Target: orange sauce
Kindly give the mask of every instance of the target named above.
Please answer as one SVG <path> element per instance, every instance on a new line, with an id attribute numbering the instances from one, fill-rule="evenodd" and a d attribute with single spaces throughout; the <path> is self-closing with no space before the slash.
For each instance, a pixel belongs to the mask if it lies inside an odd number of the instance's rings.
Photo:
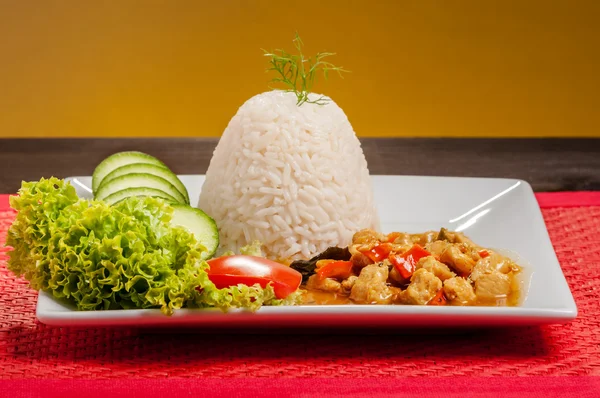
<path id="1" fill-rule="evenodd" d="M 349 296 L 328 292 L 317 290 L 307 289 L 303 296 L 303 304 L 310 305 L 332 305 L 349 304 L 353 304 L 349 297 Z"/>
<path id="2" fill-rule="evenodd" d="M 331 305 L 354 304 L 348 296 L 342 294 L 304 288 L 305 291 L 303 295 L 303 304 L 308 305 Z M 521 297 L 519 284 L 517 276 L 513 275 L 511 286 L 511 292 L 506 296 L 498 297 L 494 300 L 477 300 L 474 306 L 519 306 Z"/>

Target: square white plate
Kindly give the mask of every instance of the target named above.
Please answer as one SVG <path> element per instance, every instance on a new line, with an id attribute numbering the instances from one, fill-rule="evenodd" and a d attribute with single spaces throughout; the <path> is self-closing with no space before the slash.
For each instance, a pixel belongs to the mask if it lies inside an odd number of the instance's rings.
<path id="1" fill-rule="evenodd" d="M 234 310 L 225 314 L 218 310 L 179 309 L 171 318 L 163 315 L 157 310 L 77 311 L 67 305 L 58 302 L 42 291 L 38 297 L 37 316 L 42 323 L 59 326 L 157 326 L 174 327 L 191 326 L 204 327 L 211 326 L 222 327 L 241 326 L 248 328 L 295 326 L 322 327 L 343 326 L 347 327 L 458 326 L 524 325 L 567 322 L 577 316 L 576 306 L 553 249 L 539 207 L 529 184 L 521 180 L 503 179 L 400 176 L 372 176 L 374 192 L 383 232 L 399 231 L 418 232 L 444 227 L 464 232 L 476 242 L 490 248 L 501 249 L 524 267 L 522 279 L 524 299 L 519 307 L 457 307 L 382 305 L 353 305 L 264 307 L 254 314 L 244 310 Z M 188 189 L 192 203 L 196 205 L 204 179 L 204 175 L 179 176 Z M 69 178 L 81 197 L 91 197 L 91 176 Z"/>

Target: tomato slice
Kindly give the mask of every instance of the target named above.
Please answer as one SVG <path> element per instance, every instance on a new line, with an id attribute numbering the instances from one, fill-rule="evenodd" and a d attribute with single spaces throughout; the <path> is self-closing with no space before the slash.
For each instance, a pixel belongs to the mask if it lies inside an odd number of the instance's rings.
<path id="1" fill-rule="evenodd" d="M 352 275 L 353 262 L 349 261 L 333 261 L 327 263 L 321 267 L 317 271 L 318 279 L 322 280 L 326 278 L 333 278 L 346 279 Z"/>
<path id="2" fill-rule="evenodd" d="M 415 271 L 416 264 L 421 258 L 426 257 L 432 255 L 418 244 L 414 244 L 409 250 L 404 253 L 400 255 L 395 254 L 391 254 L 388 258 L 395 268 L 400 274 L 404 279 L 409 279 Z"/>
<path id="3" fill-rule="evenodd" d="M 264 288 L 270 283 L 272 283 L 275 295 L 281 300 L 297 290 L 302 280 L 302 275 L 297 271 L 287 266 L 264 258 L 244 255 L 234 255 L 214 258 L 207 261 L 210 268 L 207 271 L 209 278 L 215 285 L 218 289 L 242 284 L 250 286 L 257 283 Z"/>
<path id="4" fill-rule="evenodd" d="M 374 262 L 380 262 L 384 260 L 384 259 L 388 257 L 392 249 L 392 245 L 388 243 L 376 243 L 371 249 L 362 251 L 360 252 L 365 255 Z"/>
<path id="5" fill-rule="evenodd" d="M 442 306 L 447 304 L 447 300 L 444 293 L 443 289 L 440 289 L 427 305 L 431 305 Z"/>

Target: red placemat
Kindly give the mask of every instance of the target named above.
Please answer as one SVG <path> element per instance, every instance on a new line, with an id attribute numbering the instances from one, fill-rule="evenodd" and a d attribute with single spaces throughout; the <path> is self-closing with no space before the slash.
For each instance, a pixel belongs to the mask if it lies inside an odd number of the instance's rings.
<path id="1" fill-rule="evenodd" d="M 48 327 L 38 323 L 35 318 L 36 293 L 28 288 L 26 282 L 14 278 L 6 269 L 6 249 L 0 248 L 0 354 L 1 378 L 80 378 L 89 379 L 122 378 L 193 378 L 198 377 L 225 378 L 391 378 L 414 376 L 442 377 L 447 376 L 600 376 L 600 203 L 600 193 L 586 193 L 585 206 L 574 207 L 574 197 L 581 197 L 582 193 L 538 194 L 549 232 L 562 267 L 579 308 L 579 317 L 569 324 L 561 325 L 433 334 L 361 335 L 306 335 L 289 333 L 262 335 L 149 333 L 132 329 L 69 329 Z M 6 208 L 7 196 L 0 196 L 0 247 L 15 213 Z M 307 382 L 307 387 L 315 387 L 314 382 Z"/>
<path id="2" fill-rule="evenodd" d="M 495 377 L 397 378 L 359 378 L 344 382 L 339 378 L 335 379 L 323 378 L 316 379 L 296 378 L 232 378 L 226 379 L 204 378 L 200 380 L 188 379 L 124 379 L 117 382 L 113 380 L 75 380 L 37 379 L 0 381 L 0 391 L 10 391 L 10 398 L 37 397 L 81 398 L 83 391 L 86 398 L 129 397 L 157 398 L 183 396 L 232 397 L 327 397 L 331 396 L 354 397 L 409 397 L 420 398 L 432 396 L 448 398 L 498 397 L 509 398 L 536 397 L 540 398 L 559 397 L 595 398 L 599 396 L 600 388 L 600 377 L 576 377 Z"/>

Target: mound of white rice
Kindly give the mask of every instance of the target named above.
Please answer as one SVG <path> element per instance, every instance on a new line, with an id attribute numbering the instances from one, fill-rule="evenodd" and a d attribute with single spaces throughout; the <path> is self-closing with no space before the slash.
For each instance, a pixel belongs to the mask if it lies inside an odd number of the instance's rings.
<path id="1" fill-rule="evenodd" d="M 224 132 L 213 154 L 202 190 L 198 206 L 214 218 L 219 229 L 222 247 L 227 250 L 235 250 L 255 240 L 262 241 L 267 256 L 275 258 L 308 258 L 332 246 L 347 246 L 354 232 L 364 228 L 378 228 L 378 218 L 374 206 L 372 188 L 366 161 L 359 142 L 344 112 L 332 101 L 323 106 L 306 103 L 299 107 L 294 94 L 281 91 L 269 91 L 249 99 L 238 111 Z"/>

